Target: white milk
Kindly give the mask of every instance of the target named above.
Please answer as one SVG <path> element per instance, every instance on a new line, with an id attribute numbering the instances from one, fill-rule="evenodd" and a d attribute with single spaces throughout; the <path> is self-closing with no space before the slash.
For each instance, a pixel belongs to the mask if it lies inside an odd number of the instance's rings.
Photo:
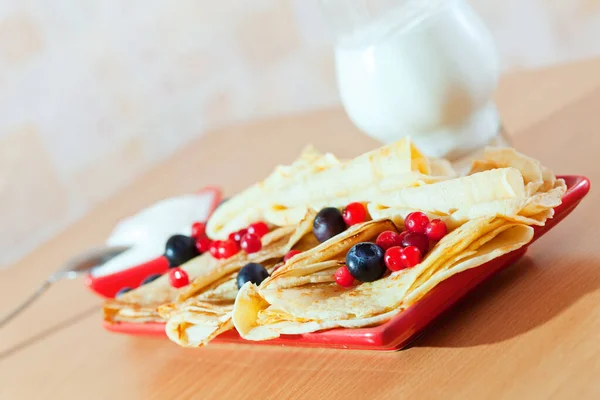
<path id="1" fill-rule="evenodd" d="M 491 97 L 497 85 L 499 70 L 498 56 L 489 32 L 464 0 L 431 1 L 427 0 L 409 1 L 340 37 L 335 51 L 338 82 L 343 104 L 352 121 L 367 134 L 384 142 L 391 142 L 409 134 L 418 146 L 429 155 L 456 158 L 490 141 L 499 132 L 499 116 Z"/>

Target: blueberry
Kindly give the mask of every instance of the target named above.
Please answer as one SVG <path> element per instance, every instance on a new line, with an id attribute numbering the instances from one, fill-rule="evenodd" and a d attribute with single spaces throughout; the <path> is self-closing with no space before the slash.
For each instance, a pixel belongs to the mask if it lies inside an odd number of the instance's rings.
<path id="1" fill-rule="evenodd" d="M 260 264 L 256 263 L 247 263 L 239 272 L 237 278 L 237 283 L 238 289 L 242 287 L 246 282 L 251 282 L 258 285 L 268 277 L 269 277 L 269 274 L 265 268 L 265 267 Z"/>
<path id="2" fill-rule="evenodd" d="M 193 238 L 183 235 L 176 234 L 170 237 L 167 242 L 165 248 L 165 256 L 169 262 L 169 266 L 172 268 L 177 267 L 186 262 L 199 255 Z"/>
<path id="3" fill-rule="evenodd" d="M 158 279 L 161 275 L 162 274 L 152 274 L 148 276 L 141 282 L 141 285 L 144 285 L 154 281 L 154 280 Z"/>
<path id="4" fill-rule="evenodd" d="M 342 216 L 342 213 L 336 208 L 328 207 L 319 211 L 313 223 L 313 233 L 320 242 L 323 242 L 340 233 L 346 230 L 346 225 Z"/>
<path id="5" fill-rule="evenodd" d="M 115 298 L 116 298 L 132 290 L 132 288 L 128 287 L 123 287 L 116 293 Z"/>
<path id="6" fill-rule="evenodd" d="M 351 275 L 358 280 L 364 282 L 372 282 L 382 277 L 386 270 L 384 259 L 384 252 L 382 248 L 373 243 L 364 242 L 354 245 L 348 253 L 347 252 L 346 261 L 347 267 Z"/>

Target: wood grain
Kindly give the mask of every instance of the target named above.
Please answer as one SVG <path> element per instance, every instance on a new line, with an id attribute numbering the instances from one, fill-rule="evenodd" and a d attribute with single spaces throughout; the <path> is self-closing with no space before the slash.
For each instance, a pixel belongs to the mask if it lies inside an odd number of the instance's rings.
<path id="1" fill-rule="evenodd" d="M 106 333 L 100 328 L 99 300 L 88 293 L 81 281 L 61 282 L 29 310 L 0 332 L 0 399 L 29 399 L 43 397 L 61 399 L 205 399 L 224 398 L 228 399 L 439 398 L 567 398 L 600 399 L 600 218 L 597 207 L 600 196 L 594 188 L 579 208 L 558 227 L 532 246 L 525 258 L 478 289 L 424 336 L 404 351 L 387 353 L 233 345 L 212 345 L 198 350 L 182 349 L 165 340 L 129 337 Z M 340 110 L 330 110 L 233 127 L 216 131 L 177 153 L 24 259 L 15 268 L 0 272 L 0 312 L 6 311 L 71 254 L 101 242 L 117 220 L 162 197 L 193 190 L 206 184 L 219 183 L 231 194 L 265 175 L 275 163 L 289 161 L 308 141 L 350 157 L 376 145 L 371 140 L 359 134 Z M 513 135 L 515 147 L 540 159 L 558 173 L 579 173 L 600 183 L 600 111 L 600 87 L 576 95 L 548 116 Z M 514 110 L 521 92 L 516 89 L 511 100 L 506 92 L 502 95 Z M 568 69 L 559 71 L 567 82 Z M 535 104 L 528 94 L 526 105 Z"/>

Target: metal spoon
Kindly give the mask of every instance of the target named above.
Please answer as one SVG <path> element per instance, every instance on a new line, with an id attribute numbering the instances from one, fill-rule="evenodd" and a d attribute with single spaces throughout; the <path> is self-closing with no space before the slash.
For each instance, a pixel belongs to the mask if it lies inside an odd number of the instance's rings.
<path id="1" fill-rule="evenodd" d="M 47 278 L 41 286 L 30 296 L 12 311 L 3 317 L 0 321 L 0 328 L 1 328 L 29 306 L 55 282 L 61 279 L 74 279 L 89 272 L 95 268 L 105 263 L 109 260 L 131 248 L 128 246 L 112 246 L 92 249 L 70 259 L 63 267 Z"/>

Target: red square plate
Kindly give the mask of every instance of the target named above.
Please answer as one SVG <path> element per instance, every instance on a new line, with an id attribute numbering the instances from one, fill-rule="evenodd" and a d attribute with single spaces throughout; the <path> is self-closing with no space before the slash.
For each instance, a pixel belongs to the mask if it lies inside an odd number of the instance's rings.
<path id="1" fill-rule="evenodd" d="M 419 301 L 386 323 L 379 326 L 355 329 L 333 329 L 325 331 L 298 335 L 284 335 L 276 339 L 259 342 L 251 342 L 241 339 L 235 330 L 228 331 L 217 337 L 213 342 L 226 342 L 296 346 L 383 350 L 394 350 L 403 348 L 414 339 L 439 316 L 480 284 L 499 271 L 509 266 L 525 254 L 528 246 L 569 215 L 590 190 L 590 181 L 584 176 L 562 176 L 566 181 L 568 189 L 563 198 L 562 204 L 555 209 L 555 217 L 547 221 L 545 227 L 535 227 L 534 239 L 526 246 L 480 266 L 455 275 L 438 285 Z M 105 323 L 104 328 L 110 331 L 135 335 L 149 335 L 165 337 L 164 324 L 160 323 L 133 324 L 129 323 Z"/>

